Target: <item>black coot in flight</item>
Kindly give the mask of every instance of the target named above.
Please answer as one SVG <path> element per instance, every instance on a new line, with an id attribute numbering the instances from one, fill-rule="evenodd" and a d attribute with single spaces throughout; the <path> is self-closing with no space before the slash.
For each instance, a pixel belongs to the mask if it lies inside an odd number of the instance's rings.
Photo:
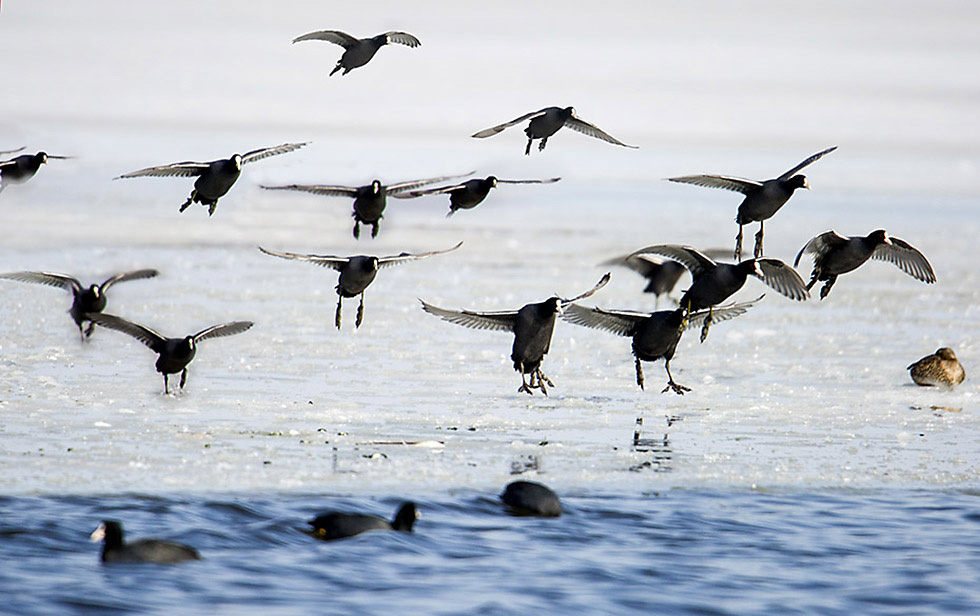
<path id="1" fill-rule="evenodd" d="M 683 309 L 650 313 L 570 306 L 563 315 L 564 319 L 574 324 L 607 331 L 632 338 L 632 350 L 635 358 L 636 382 L 643 390 L 644 382 L 641 361 L 654 361 L 664 358 L 668 383 L 661 393 L 671 390 L 680 395 L 691 389 L 675 382 L 668 367 L 685 328 L 700 326 L 709 314 L 706 310 L 687 315 Z M 742 314 L 759 300 L 715 308 L 713 314 L 715 321 L 724 321 Z"/>
<path id="2" fill-rule="evenodd" d="M 806 177 L 797 173 L 826 154 L 836 150 L 838 146 L 833 146 L 811 156 L 777 178 L 763 181 L 751 180 L 729 176 L 701 174 L 668 178 L 669 181 L 692 184 L 705 187 L 718 188 L 739 192 L 745 196 L 738 210 L 736 221 L 739 226 L 734 255 L 735 260 L 741 260 L 743 230 L 743 226 L 752 222 L 760 221 L 760 227 L 755 239 L 754 257 L 763 256 L 764 221 L 773 216 L 788 200 L 799 187 L 809 189 Z"/>
<path id="3" fill-rule="evenodd" d="M 42 164 L 46 164 L 49 159 L 56 159 L 63 160 L 71 157 L 50 155 L 42 151 L 35 154 L 24 154 L 5 161 L 0 161 L 0 193 L 7 185 L 20 184 L 31 179 L 37 172 Z M 14 153 L 24 148 L 12 151 L 0 152 L 0 154 Z"/>
<path id="4" fill-rule="evenodd" d="M 821 301 L 827 296 L 839 275 L 855 270 L 870 259 L 881 260 L 890 262 L 907 274 L 920 281 L 931 284 L 937 280 L 930 263 L 922 253 L 906 241 L 889 235 L 882 228 L 864 236 L 844 237 L 831 230 L 812 238 L 801 250 L 795 259 L 794 266 L 798 265 L 803 255 L 808 253 L 813 259 L 813 268 L 810 281 L 807 285 L 807 289 L 812 288 L 817 281 L 826 281 L 820 292 Z"/>
<path id="5" fill-rule="evenodd" d="M 548 138 L 556 133 L 561 127 L 566 127 L 589 136 L 617 145 L 634 149 L 638 147 L 626 144 L 616 139 L 596 126 L 579 118 L 576 114 L 573 107 L 548 107 L 537 111 L 528 113 L 508 122 L 480 131 L 471 136 L 475 138 L 485 138 L 490 137 L 526 120 L 530 120 L 529 124 L 525 131 L 528 141 L 525 154 L 530 155 L 533 139 L 541 139 L 539 146 L 539 151 L 544 151 Z"/>
<path id="6" fill-rule="evenodd" d="M 192 335 L 181 338 L 167 338 L 148 328 L 114 315 L 97 313 L 87 315 L 95 324 L 131 335 L 159 355 L 155 369 L 163 375 L 165 383 L 165 393 L 169 393 L 168 375 L 181 373 L 179 387 L 183 390 L 187 377 L 187 366 L 195 357 L 198 343 L 211 338 L 223 337 L 241 333 L 251 328 L 254 323 L 247 321 L 238 321 L 212 326 Z"/>
<path id="7" fill-rule="evenodd" d="M 428 188 L 395 194 L 393 196 L 400 199 L 413 198 L 433 194 L 449 194 L 450 200 L 450 209 L 446 217 L 452 216 L 458 209 L 473 209 L 487 197 L 491 189 L 496 188 L 498 184 L 541 184 L 558 182 L 561 178 L 512 180 L 500 179 L 495 176 L 489 176 L 482 179 L 472 179 L 454 185 Z"/>
<path id="8" fill-rule="evenodd" d="M 592 289 L 574 298 L 564 299 L 556 296 L 539 303 L 527 304 L 518 310 L 485 312 L 478 312 L 466 310 L 449 310 L 437 307 L 420 300 L 425 311 L 452 323 L 476 329 L 506 331 L 515 334 L 511 357 L 515 370 L 521 374 L 522 385 L 517 391 L 531 394 L 535 387 L 547 396 L 546 384 L 553 387 L 552 381 L 545 376 L 540 368 L 543 358 L 549 351 L 556 319 L 568 306 L 592 295 L 608 282 L 610 276 L 607 272 Z M 530 383 L 524 376 L 530 374 Z"/>
<path id="9" fill-rule="evenodd" d="M 335 325 L 339 330 L 341 326 L 342 299 L 361 296 L 354 327 L 359 327 L 363 319 L 364 301 L 364 291 L 374 280 L 379 269 L 454 251 L 461 246 L 462 241 L 453 247 L 448 249 L 415 254 L 404 252 L 398 255 L 383 257 L 360 255 L 345 257 L 273 251 L 258 247 L 263 253 L 286 259 L 305 261 L 317 265 L 334 269 L 341 273 L 336 288 L 338 299 L 335 317 Z"/>
<path id="10" fill-rule="evenodd" d="M 225 195 L 237 181 L 241 173 L 242 166 L 265 158 L 290 152 L 302 147 L 308 143 L 288 143 L 277 146 L 250 151 L 243 155 L 235 154 L 229 158 L 206 162 L 194 162 L 188 161 L 147 168 L 118 176 L 113 179 L 119 179 L 152 176 L 157 177 L 197 177 L 192 191 L 187 199 L 180 207 L 180 212 L 185 211 L 194 201 L 209 208 L 209 216 L 214 214 L 219 198 Z"/>
<path id="11" fill-rule="evenodd" d="M 736 264 L 718 263 L 692 247 L 676 245 L 658 245 L 641 249 L 633 254 L 655 253 L 674 259 L 686 267 L 694 281 L 681 298 L 680 307 L 688 313 L 708 308 L 708 314 L 702 326 L 701 341 L 705 340 L 713 318 L 713 306 L 720 304 L 743 287 L 749 275 L 754 276 L 781 294 L 793 300 L 802 301 L 809 297 L 808 289 L 797 272 L 781 260 L 770 258 L 749 259 Z"/>
<path id="12" fill-rule="evenodd" d="M 386 45 L 395 43 L 414 48 L 418 47 L 422 44 L 416 37 L 408 33 L 399 31 L 391 31 L 372 37 L 359 39 L 339 30 L 323 30 L 308 33 L 293 39 L 292 43 L 311 40 L 320 40 L 329 42 L 342 46 L 345 50 L 335 67 L 331 72 L 330 76 L 342 70 L 341 74 L 345 75 L 352 70 L 368 63 L 380 48 Z"/>
<path id="13" fill-rule="evenodd" d="M 26 271 L 0 274 L 0 278 L 52 286 L 62 288 L 72 293 L 73 301 L 69 313 L 79 329 L 83 341 L 92 335 L 94 328 L 94 323 L 89 320 L 88 313 L 100 313 L 105 309 L 107 302 L 106 292 L 114 284 L 126 281 L 156 277 L 160 273 L 154 269 L 142 269 L 122 273 L 111 277 L 100 284 L 93 284 L 85 288 L 78 279 L 67 275 L 47 272 Z M 83 328 L 84 321 L 90 321 L 88 328 Z"/>
<path id="14" fill-rule="evenodd" d="M 261 186 L 268 190 L 285 190 L 305 192 L 323 196 L 340 196 L 354 199 L 352 216 L 355 220 L 353 235 L 356 240 L 360 235 L 360 224 L 372 225 L 371 238 L 377 237 L 380 221 L 387 204 L 387 196 L 392 196 L 430 184 L 462 177 L 458 175 L 415 180 L 388 185 L 383 184 L 377 179 L 367 185 L 355 187 L 332 185 L 301 185 Z"/>

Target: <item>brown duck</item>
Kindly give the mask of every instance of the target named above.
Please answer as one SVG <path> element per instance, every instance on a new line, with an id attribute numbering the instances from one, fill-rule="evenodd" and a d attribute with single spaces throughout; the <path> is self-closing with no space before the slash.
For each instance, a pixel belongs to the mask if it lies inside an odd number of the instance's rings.
<path id="1" fill-rule="evenodd" d="M 945 387 L 950 389 L 963 382 L 965 378 L 965 371 L 951 348 L 944 347 L 939 349 L 933 354 L 926 356 L 907 367 L 914 382 L 920 386 L 936 386 Z"/>

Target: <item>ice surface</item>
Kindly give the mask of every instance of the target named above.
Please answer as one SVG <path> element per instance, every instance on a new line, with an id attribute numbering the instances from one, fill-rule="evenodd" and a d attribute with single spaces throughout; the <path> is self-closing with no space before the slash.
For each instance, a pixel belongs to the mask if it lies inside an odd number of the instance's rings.
<path id="1" fill-rule="evenodd" d="M 0 17 L 5 96 L 0 97 L 0 150 L 18 147 L 77 157 L 47 164 L 31 182 L 0 194 L 5 229 L 0 269 L 64 271 L 91 283 L 128 268 L 157 267 L 162 276 L 112 288 L 109 310 L 174 336 L 233 319 L 257 321 L 246 335 L 203 342 L 183 394 L 164 397 L 152 353 L 124 335 L 101 329 L 83 346 L 68 315 L 67 293 L 3 280 L 0 351 L 0 492 L 284 490 L 385 493 L 397 489 L 496 488 L 518 470 L 563 489 L 654 489 L 680 485 L 976 486 L 980 423 L 976 374 L 980 295 L 977 269 L 980 81 L 979 6 L 974 2 L 832 2 L 797 7 L 778 2 L 613 3 L 493 3 L 477 10 L 470 4 L 373 2 L 370 9 L 291 1 L 249 6 L 224 1 L 159 3 L 38 1 L 4 4 Z M 557 384 L 548 398 L 518 394 L 507 334 L 465 330 L 422 313 L 416 297 L 450 308 L 498 310 L 586 290 L 603 274 L 598 262 L 656 242 L 731 247 L 738 195 L 662 182 L 673 174 L 722 173 L 765 179 L 831 144 L 840 148 L 806 170 L 813 190 L 797 195 L 766 227 L 767 254 L 790 261 L 808 238 L 829 228 L 860 235 L 882 226 L 927 254 L 940 281 L 927 286 L 878 261 L 840 279 L 827 301 L 797 304 L 773 293 L 742 318 L 715 326 L 706 344 L 685 336 L 671 365 L 675 378 L 694 389 L 684 397 L 662 394 L 663 363 L 646 364 L 647 392 L 636 388 L 628 339 L 560 323 L 543 369 Z M 377 239 L 352 240 L 349 200 L 261 191 L 259 183 L 366 184 L 470 171 L 510 178 L 563 176 L 551 186 L 501 186 L 479 208 L 444 219 L 448 198 L 391 202 Z M 333 329 L 336 272 L 264 256 L 255 247 L 301 252 L 384 255 L 445 248 L 464 240 L 459 252 L 385 270 L 367 291 L 365 325 L 353 331 L 354 301 L 345 302 L 345 328 Z M 110 179 L 141 167 L 185 160 L 210 160 L 284 142 L 310 140 L 305 149 L 249 165 L 211 219 L 199 205 L 177 214 L 193 183 L 185 178 Z M 548 105 L 574 105 L 579 115 L 641 150 L 624 150 L 565 130 L 528 158 L 517 126 L 487 141 L 468 138 L 474 131 Z M 362 36 L 400 28 L 421 38 L 421 48 L 385 47 L 370 64 L 343 77 L 326 77 L 341 52 L 336 45 L 288 42 L 299 33 L 337 27 Z M 914 387 L 904 367 L 941 346 L 953 346 L 967 370 L 967 381 L 953 393 Z M 638 276 L 617 269 L 610 284 L 585 304 L 652 311 Z M 749 300 L 767 289 L 752 279 L 737 297 Z M 640 444 L 632 443 L 636 418 L 644 418 Z"/>

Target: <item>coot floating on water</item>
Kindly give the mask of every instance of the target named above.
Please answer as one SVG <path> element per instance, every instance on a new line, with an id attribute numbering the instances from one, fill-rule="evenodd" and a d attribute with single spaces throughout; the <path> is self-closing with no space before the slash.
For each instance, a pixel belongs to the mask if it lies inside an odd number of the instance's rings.
<path id="1" fill-rule="evenodd" d="M 194 548 L 178 543 L 154 539 L 142 539 L 126 544 L 124 540 L 124 532 L 120 522 L 112 520 L 106 520 L 89 536 L 93 542 L 103 542 L 101 557 L 102 563 L 142 563 L 173 564 L 191 560 L 200 560 L 201 556 Z"/>
<path id="2" fill-rule="evenodd" d="M 319 515 L 307 523 L 314 528 L 310 533 L 313 537 L 323 540 L 331 540 L 349 537 L 373 530 L 383 530 L 409 532 L 413 531 L 414 524 L 418 517 L 416 505 L 411 502 L 406 502 L 399 509 L 391 522 L 374 515 L 357 513 L 335 512 L 328 512 Z"/>
<path id="3" fill-rule="evenodd" d="M 521 480 L 508 484 L 500 497 L 515 515 L 549 517 L 558 517 L 563 513 L 560 501 L 554 491 L 542 484 L 535 482 Z"/>

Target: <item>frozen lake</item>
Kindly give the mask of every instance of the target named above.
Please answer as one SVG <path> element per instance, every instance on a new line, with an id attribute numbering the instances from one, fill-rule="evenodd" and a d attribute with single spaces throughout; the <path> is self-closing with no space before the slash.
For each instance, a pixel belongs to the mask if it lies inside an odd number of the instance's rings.
<path id="1" fill-rule="evenodd" d="M 638 509 L 644 494 L 700 489 L 697 508 L 729 496 L 738 509 L 757 491 L 812 496 L 814 511 L 856 489 L 888 493 L 873 511 L 952 499 L 968 513 L 978 484 L 980 280 L 976 267 L 980 173 L 979 6 L 972 2 L 829 2 L 804 10 L 777 3 L 619 3 L 600 13 L 589 3 L 532 6 L 509 1 L 478 12 L 468 5 L 373 3 L 370 10 L 292 1 L 245 9 L 228 2 L 135 3 L 44 1 L 4 4 L 0 16 L 0 49 L 18 62 L 4 68 L 5 96 L 0 99 L 0 151 L 18 147 L 76 158 L 50 161 L 29 183 L 4 189 L 0 271 L 41 270 L 73 274 L 87 284 L 129 269 L 155 267 L 161 277 L 114 286 L 107 310 L 176 337 L 233 319 L 256 321 L 244 335 L 203 342 L 182 394 L 164 396 L 154 354 L 127 336 L 99 328 L 85 345 L 68 315 L 69 295 L 56 289 L 0 280 L 5 309 L 0 326 L 0 491 L 14 510 L 41 499 L 51 520 L 79 503 L 58 498 L 145 494 L 203 507 L 211 496 L 300 498 L 263 519 L 278 519 L 316 508 L 310 496 L 344 495 L 351 504 L 413 496 L 461 512 L 457 491 L 494 495 L 518 473 L 580 498 L 579 514 L 619 496 Z M 767 254 L 790 262 L 810 237 L 828 229 L 855 236 L 881 227 L 915 245 L 931 260 L 939 282 L 923 285 L 882 261 L 841 277 L 827 300 L 795 303 L 751 279 L 736 299 L 766 298 L 744 316 L 715 326 L 704 345 L 689 331 L 670 365 L 677 381 L 693 389 L 685 397 L 659 393 L 666 380 L 662 362 L 645 365 L 647 391 L 637 388 L 628 339 L 559 322 L 543 371 L 556 383 L 549 396 L 518 394 L 508 334 L 461 329 L 422 312 L 417 297 L 449 309 L 502 310 L 587 290 L 606 270 L 597 263 L 653 243 L 732 247 L 739 195 L 662 181 L 677 174 L 718 173 L 761 179 L 775 176 L 831 144 L 840 148 L 805 170 L 811 184 L 765 225 Z M 378 239 L 351 237 L 350 200 L 259 189 L 259 184 L 368 184 L 470 172 L 507 178 L 564 178 L 547 186 L 500 186 L 480 207 L 445 218 L 449 199 L 390 200 Z M 185 160 L 207 161 L 283 142 L 311 142 L 296 152 L 250 164 L 211 218 L 200 205 L 177 213 L 194 182 L 189 178 L 110 179 L 140 168 Z M 262 255 L 256 247 L 303 253 L 388 255 L 448 248 L 461 240 L 459 252 L 383 270 L 367 291 L 364 324 L 354 331 L 355 300 L 345 300 L 343 329 L 333 328 L 337 272 Z M 574 105 L 579 115 L 640 150 L 626 150 L 564 130 L 528 158 L 517 126 L 487 141 L 468 138 L 473 132 L 548 105 Z M 324 27 L 363 35 L 403 28 L 422 39 L 422 48 L 385 47 L 367 67 L 327 79 L 341 49 L 322 41 L 290 45 L 291 38 Z M 941 346 L 953 347 L 967 371 L 967 381 L 953 392 L 915 387 L 904 367 Z M 614 268 L 611 282 L 584 305 L 653 311 L 639 275 Z M 775 506 L 776 529 L 801 511 Z M 622 531 L 613 523 L 595 532 L 601 539 Z"/>
<path id="2" fill-rule="evenodd" d="M 702 217 L 662 189 L 604 190 L 564 180 L 557 187 L 535 188 L 534 217 L 519 203 L 496 201 L 443 221 L 443 203 L 418 203 L 419 212 L 390 214 L 377 241 L 353 246 L 344 202 L 332 216 L 316 198 L 255 198 L 254 212 L 236 214 L 232 194 L 210 221 L 199 206 L 178 221 L 186 226 L 217 224 L 225 206 L 252 240 L 196 243 L 178 237 L 159 243 L 21 248 L 7 258 L 11 270 L 28 268 L 72 272 L 98 281 L 117 270 L 155 266 L 164 272 L 158 279 L 121 284 L 110 292 L 112 310 L 171 335 L 184 335 L 218 322 L 250 318 L 258 324 L 244 335 L 202 343 L 183 394 L 164 396 L 151 351 L 116 331 L 100 330 L 83 346 L 67 313 L 68 295 L 55 289 L 4 282 L 8 316 L 2 321 L 4 461 L 20 470 L 3 481 L 11 492 L 302 489 L 383 492 L 401 488 L 441 490 L 448 485 L 495 486 L 529 459 L 549 481 L 568 487 L 634 486 L 639 478 L 629 469 L 658 460 L 653 468 L 672 471 L 640 480 L 644 484 L 973 486 L 977 476 L 976 386 L 969 380 L 953 392 L 916 388 L 904 367 L 939 346 L 953 346 L 970 372 L 977 307 L 977 276 L 968 259 L 974 238 L 945 234 L 942 225 L 915 215 L 916 205 L 864 201 L 857 216 L 849 199 L 823 206 L 825 214 L 864 219 L 863 228 L 901 211 L 914 241 L 932 260 L 940 282 L 929 287 L 878 261 L 840 279 L 827 301 L 796 304 L 770 291 L 762 303 L 737 320 L 717 325 L 703 346 L 694 333 L 683 338 L 672 365 L 676 379 L 694 389 L 684 397 L 659 393 L 665 378 L 661 363 L 646 365 L 648 391 L 636 388 L 628 339 L 559 322 L 544 368 L 556 384 L 549 397 L 516 394 L 520 381 L 510 364 L 511 335 L 458 328 L 421 312 L 417 296 L 442 306 L 489 310 L 513 308 L 558 293 L 569 296 L 589 288 L 603 272 L 595 264 L 607 257 L 673 236 L 641 231 L 648 218 L 670 217 L 698 245 Z M 447 247 L 462 238 L 465 246 L 455 253 L 383 270 L 367 292 L 364 325 L 354 331 L 355 299 L 345 302 L 345 324 L 339 332 L 333 326 L 336 272 L 261 255 L 257 243 L 280 250 L 390 254 Z M 639 294 L 643 281 L 629 271 L 614 271 L 612 282 L 592 299 L 608 308 L 653 309 L 653 299 Z M 807 217 L 791 208 L 770 228 L 771 253 L 789 258 L 810 232 L 787 238 Z M 603 221 L 590 202 L 609 197 L 623 206 L 623 239 L 593 232 Z M 631 448 L 636 418 L 643 418 L 642 438 L 669 438 L 668 457 Z M 323 222 L 323 234 L 334 236 L 333 251 L 304 227 L 302 211 Z M 278 207 L 288 207 L 298 220 L 262 238 Z M 745 300 L 766 288 L 754 279 L 739 294 Z M 723 218 L 715 244 L 731 238 Z"/>

